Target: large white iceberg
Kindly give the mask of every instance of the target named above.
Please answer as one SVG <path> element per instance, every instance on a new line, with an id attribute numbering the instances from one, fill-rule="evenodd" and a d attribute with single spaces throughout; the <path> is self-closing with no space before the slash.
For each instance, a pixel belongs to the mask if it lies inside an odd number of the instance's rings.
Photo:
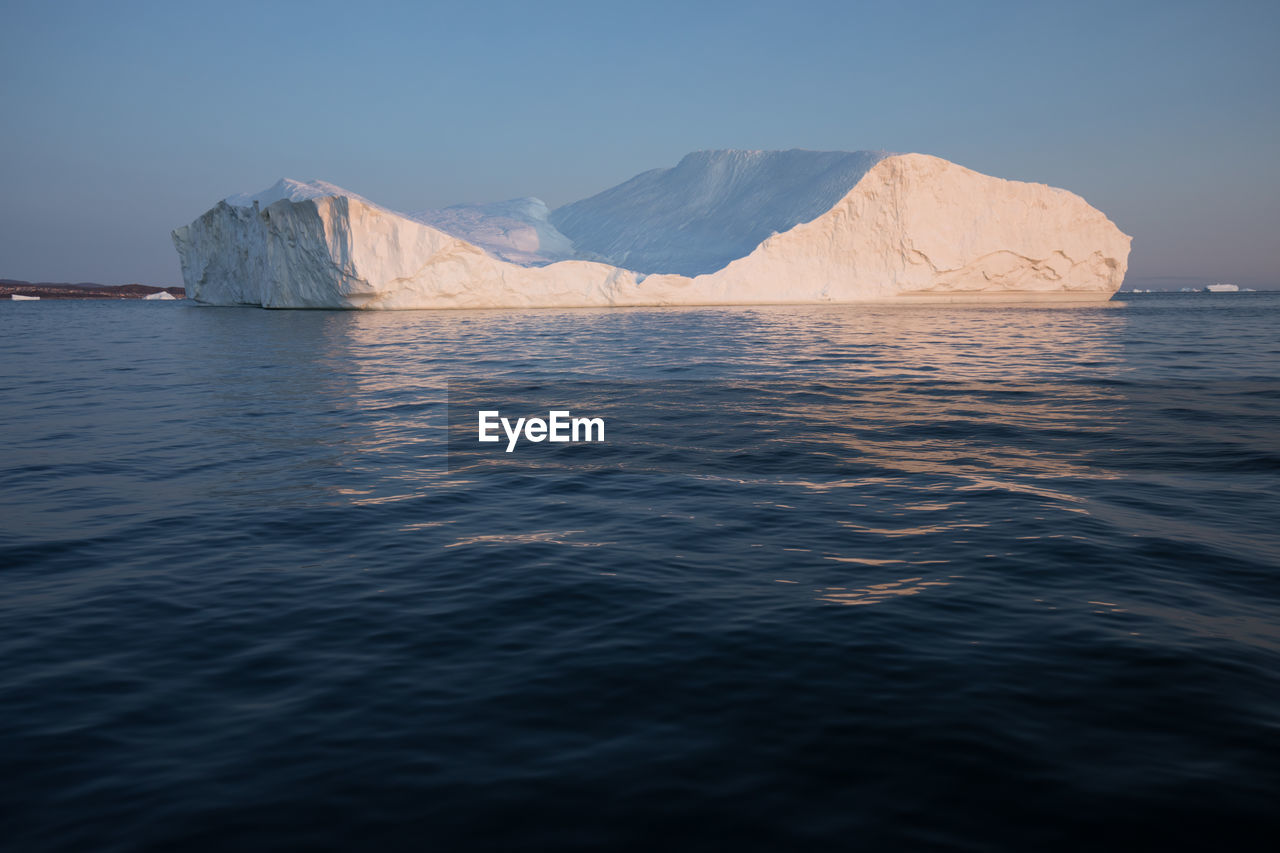
<path id="1" fill-rule="evenodd" d="M 173 234 L 189 298 L 205 303 L 258 305 L 276 308 L 348 308 L 375 309 L 707 305 L 900 301 L 1043 300 L 1100 301 L 1110 298 L 1124 280 L 1131 238 L 1076 194 L 1047 186 L 992 178 L 930 155 L 796 151 L 716 151 L 691 153 L 674 168 L 649 171 L 599 195 L 551 211 L 538 198 L 399 214 L 331 184 L 283 180 L 261 194 L 230 197 Z"/>

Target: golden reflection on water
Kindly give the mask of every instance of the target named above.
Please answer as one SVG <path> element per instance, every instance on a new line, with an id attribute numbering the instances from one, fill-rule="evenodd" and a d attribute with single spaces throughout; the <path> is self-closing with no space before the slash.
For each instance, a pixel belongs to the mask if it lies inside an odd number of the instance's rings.
<path id="1" fill-rule="evenodd" d="M 766 368 L 820 367 L 824 379 L 912 378 L 956 382 L 1043 380 L 1070 367 L 1081 367 L 1092 379 L 1125 371 L 1120 333 L 1127 321 L 1114 303 L 1091 306 L 773 306 L 753 308 L 609 309 L 489 311 L 335 312 L 327 341 L 342 351 L 333 353 L 356 369 L 363 391 L 416 389 L 443 391 L 448 377 L 492 378 L 499 370 L 512 378 L 547 379 L 567 371 L 617 376 L 619 368 L 686 366 L 702 361 Z"/>
<path id="2" fill-rule="evenodd" d="M 902 597 L 919 595 L 930 588 L 950 586 L 950 581 L 928 580 L 921 576 L 865 586 L 860 588 L 830 587 L 817 590 L 817 600 L 842 605 L 867 605 L 880 603 Z"/>
<path id="3" fill-rule="evenodd" d="M 614 543 L 577 540 L 570 537 L 587 532 L 580 530 L 547 531 L 510 534 L 494 534 L 460 537 L 444 548 L 453 548 L 474 545 L 517 544 L 552 544 L 583 548 L 593 548 L 606 546 Z"/>
<path id="4" fill-rule="evenodd" d="M 566 378 L 625 382 L 694 380 L 714 383 L 707 393 L 726 395 L 724 380 L 793 383 L 773 421 L 773 440 L 785 444 L 793 430 L 826 435 L 825 453 L 834 464 L 858 461 L 862 476 L 743 476 L 691 471 L 684 476 L 750 489 L 764 485 L 821 494 L 849 488 L 851 517 L 834 522 L 859 536 L 901 541 L 983 528 L 999 521 L 973 521 L 965 495 L 977 491 L 1020 493 L 1043 499 L 1046 511 L 1088 513 L 1088 500 L 1072 491 L 1071 482 L 1113 478 L 1077 443 L 1027 445 L 1025 436 L 1067 431 L 1102 444 L 1123 424 L 1113 389 L 1078 381 L 1125 376 L 1122 332 L 1128 320 L 1111 305 L 1098 306 L 809 306 L 730 309 L 673 309 L 337 313 L 325 317 L 323 361 L 339 366 L 331 378 L 360 417 L 348 436 L 344 463 L 355 483 L 333 491 L 351 504 L 384 504 L 470 486 L 466 476 L 441 465 L 447 426 L 444 406 L 450 381 L 554 382 Z M 907 577 L 875 584 L 820 588 L 817 601 L 862 606 L 907 598 L 953 581 Z M 614 543 L 580 540 L 583 531 L 536 530 L 461 536 L 445 547 L 550 544 L 601 548 Z M 813 558 L 874 571 L 923 562 L 827 553 Z M 384 454 L 415 455 L 423 464 L 387 469 Z M 441 515 L 404 528 L 421 531 L 450 521 Z M 893 492 L 895 500 L 862 497 L 876 490 Z M 886 379 L 872 388 L 847 383 Z M 773 503 L 775 510 L 792 511 L 795 503 Z"/>

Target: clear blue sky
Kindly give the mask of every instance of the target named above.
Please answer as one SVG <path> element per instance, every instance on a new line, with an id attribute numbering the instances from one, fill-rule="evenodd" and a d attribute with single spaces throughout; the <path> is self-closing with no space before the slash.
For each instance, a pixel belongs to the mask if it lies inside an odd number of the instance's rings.
<path id="1" fill-rule="evenodd" d="M 0 16 L 0 278 L 176 284 L 180 278 L 168 234 L 232 192 L 261 189 L 282 176 L 326 179 L 397 209 L 537 195 L 555 207 L 702 148 L 881 149 L 935 154 L 990 174 L 1063 186 L 1082 195 L 1135 237 L 1129 285 L 1173 275 L 1254 286 L 1280 286 L 1280 2 L 959 3 L 751 2 L 270 3 L 8 2 Z"/>

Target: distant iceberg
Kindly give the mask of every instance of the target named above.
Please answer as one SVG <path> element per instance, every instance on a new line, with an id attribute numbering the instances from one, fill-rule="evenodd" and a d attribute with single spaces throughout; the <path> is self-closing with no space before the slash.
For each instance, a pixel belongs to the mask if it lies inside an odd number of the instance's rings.
<path id="1" fill-rule="evenodd" d="M 1216 284 L 1211 284 L 1206 286 L 1206 291 L 1214 293 L 1239 292 L 1240 288 L 1236 284 L 1222 283 L 1218 283 Z"/>
<path id="2" fill-rule="evenodd" d="M 177 299 L 173 295 L 166 291 L 158 291 L 158 292 L 144 296 L 143 300 L 158 300 L 156 301 L 173 300 Z"/>
<path id="3" fill-rule="evenodd" d="M 11 301 L 40 301 L 40 296 L 32 296 L 17 294 L 16 293 L 11 295 Z"/>
<path id="4" fill-rule="evenodd" d="M 673 168 L 652 170 L 590 198 L 553 210 L 536 198 L 398 214 L 329 183 L 283 180 L 262 193 L 229 197 L 174 234 L 188 295 L 200 302 L 284 308 L 503 308 L 1021 300 L 1104 301 L 1120 287 L 1126 271 L 1130 240 L 1107 217 L 1067 190 L 988 177 L 931 155 L 797 151 L 696 151 Z"/>

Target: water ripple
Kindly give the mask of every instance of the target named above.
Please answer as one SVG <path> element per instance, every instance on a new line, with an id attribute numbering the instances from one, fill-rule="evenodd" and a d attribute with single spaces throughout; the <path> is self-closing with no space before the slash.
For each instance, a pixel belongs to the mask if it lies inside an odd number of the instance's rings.
<path id="1" fill-rule="evenodd" d="M 464 848 L 501 849 L 807 848 L 1077 849 L 1085 846 L 1176 847 L 1211 833 L 1274 830 L 1280 763 L 1270 745 L 1280 724 L 1280 441 L 1274 294 L 1212 300 L 1160 296 L 1095 307 L 822 307 L 608 311 L 338 313 L 196 308 L 192 305 L 66 302 L 0 307 L 0 578 L 0 774 L 5 786 L 0 835 L 19 850 Z M 533 397 L 571 388 L 573 409 L 608 408 L 640 431 L 595 455 L 458 456 L 446 436 L 450 405 L 482 386 Z"/>

